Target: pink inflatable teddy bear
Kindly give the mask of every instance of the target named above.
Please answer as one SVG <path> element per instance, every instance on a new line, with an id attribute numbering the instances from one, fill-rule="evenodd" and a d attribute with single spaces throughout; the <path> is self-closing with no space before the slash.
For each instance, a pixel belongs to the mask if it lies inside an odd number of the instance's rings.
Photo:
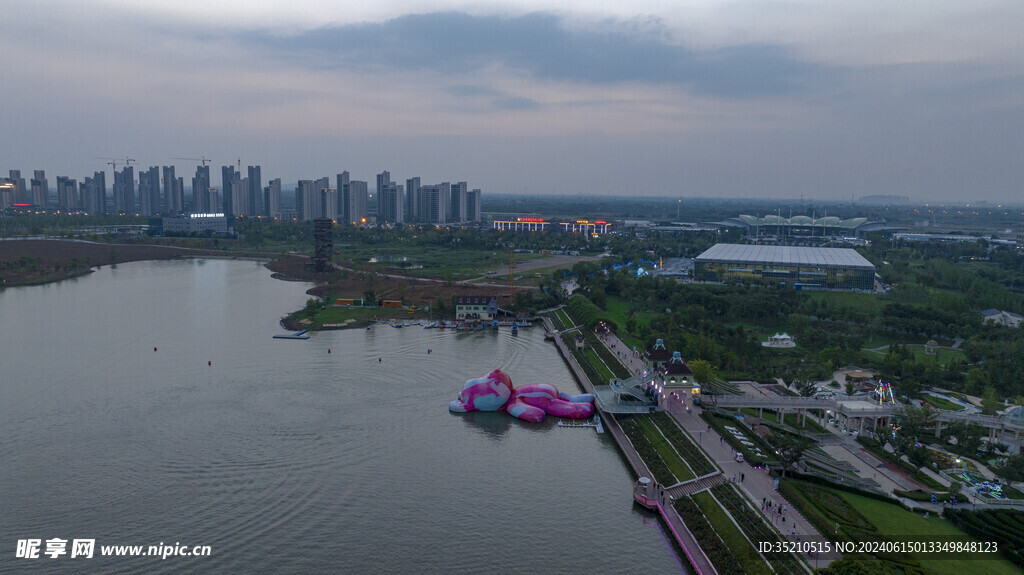
<path id="1" fill-rule="evenodd" d="M 574 419 L 591 417 L 594 413 L 593 394 L 573 395 L 559 392 L 555 387 L 549 384 L 532 384 L 514 388 L 508 375 L 498 368 L 485 376 L 467 381 L 459 395 L 457 400 L 450 403 L 449 409 L 454 412 L 485 411 L 505 411 L 522 420 L 534 422 L 543 421 L 545 414 Z"/>

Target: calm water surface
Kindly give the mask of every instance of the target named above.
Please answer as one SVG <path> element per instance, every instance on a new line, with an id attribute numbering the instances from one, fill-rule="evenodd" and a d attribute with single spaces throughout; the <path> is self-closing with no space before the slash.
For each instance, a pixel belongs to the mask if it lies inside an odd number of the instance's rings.
<path id="1" fill-rule="evenodd" d="M 632 477 L 611 440 L 588 430 L 519 422 L 504 414 L 450 414 L 446 407 L 465 381 L 501 366 L 517 383 L 548 382 L 573 393 L 577 387 L 554 347 L 543 340 L 542 330 L 460 333 L 416 327 L 322 332 L 305 341 L 273 340 L 280 316 L 305 304 L 307 284 L 276 281 L 255 261 L 197 260 L 130 263 L 58 284 L 0 291 L 0 573 L 45 572 L 112 573 L 232 572 L 327 573 L 464 572 L 677 573 L 682 569 L 657 520 L 630 501 Z M 17 539 L 96 538 L 97 558 L 15 559 Z M 153 545 L 160 544 L 211 545 L 211 557 L 98 557 L 100 545 Z"/>

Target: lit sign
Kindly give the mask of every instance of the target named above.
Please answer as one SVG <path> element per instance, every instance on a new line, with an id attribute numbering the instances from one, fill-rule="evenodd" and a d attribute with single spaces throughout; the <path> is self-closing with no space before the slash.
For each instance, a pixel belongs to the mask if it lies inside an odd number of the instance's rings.
<path id="1" fill-rule="evenodd" d="M 579 224 L 588 224 L 591 222 L 588 220 L 576 220 L 576 223 Z"/>
<path id="2" fill-rule="evenodd" d="M 26 207 L 30 206 L 30 204 L 24 203 L 16 203 L 12 205 L 15 207 Z"/>
<path id="3" fill-rule="evenodd" d="M 541 218 L 525 218 L 519 217 L 516 221 L 523 222 L 536 222 L 541 223 L 545 221 Z"/>
<path id="4" fill-rule="evenodd" d="M 224 217 L 224 213 L 200 213 L 196 214 L 190 214 L 190 218 L 219 218 Z"/>
<path id="5" fill-rule="evenodd" d="M 605 221 L 596 221 L 593 223 L 600 225 L 605 225 L 609 222 Z"/>

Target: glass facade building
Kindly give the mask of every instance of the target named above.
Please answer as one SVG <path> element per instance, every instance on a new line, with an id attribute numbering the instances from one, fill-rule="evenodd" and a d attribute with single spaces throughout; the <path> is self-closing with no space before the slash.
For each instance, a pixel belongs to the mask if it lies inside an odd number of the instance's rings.
<path id="1" fill-rule="evenodd" d="M 854 290 L 874 290 L 875 266 L 853 249 L 725 244 L 717 244 L 695 258 L 694 277 L 697 282 L 737 282 L 770 286 L 782 286 L 805 290 L 835 289 Z"/>

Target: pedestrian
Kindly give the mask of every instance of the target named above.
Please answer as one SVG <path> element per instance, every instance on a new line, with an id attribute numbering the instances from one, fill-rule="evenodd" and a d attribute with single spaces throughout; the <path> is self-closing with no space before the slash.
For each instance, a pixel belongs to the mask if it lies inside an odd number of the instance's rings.
<path id="1" fill-rule="evenodd" d="M 767 500 L 764 496 L 762 499 L 762 508 L 764 508 L 766 504 Z"/>
<path id="2" fill-rule="evenodd" d="M 736 481 L 736 474 L 734 473 L 732 477 L 732 480 L 734 484 Z"/>
<path id="3" fill-rule="evenodd" d="M 745 474 L 743 473 L 741 473 L 740 476 L 740 481 L 743 482 L 745 478 Z"/>
<path id="4" fill-rule="evenodd" d="M 782 515 L 782 523 L 784 524 L 786 520 L 786 519 L 785 515 Z"/>

